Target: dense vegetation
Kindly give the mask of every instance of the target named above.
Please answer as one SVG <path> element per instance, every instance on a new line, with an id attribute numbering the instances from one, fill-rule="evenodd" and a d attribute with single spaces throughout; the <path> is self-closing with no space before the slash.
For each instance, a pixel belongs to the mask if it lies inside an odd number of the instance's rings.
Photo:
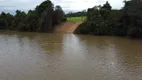
<path id="1" fill-rule="evenodd" d="M 140 0 L 136 0 L 124 1 L 125 5 L 121 10 L 113 10 L 111 6 L 108 1 L 102 6 L 96 6 L 92 8 L 90 8 L 86 11 L 77 12 L 73 13 L 69 13 L 65 15 L 65 14 L 60 6 L 58 6 L 54 7 L 53 3 L 49 0 L 46 0 L 39 5 L 33 10 L 29 10 L 28 13 L 23 12 L 19 10 L 16 11 L 16 15 L 11 15 L 10 13 L 6 13 L 2 12 L 0 15 L 0 29 L 16 30 L 23 31 L 30 31 L 49 32 L 53 32 L 55 26 L 67 20 L 66 17 L 68 17 L 68 20 L 71 21 L 78 21 L 84 19 L 85 21 L 76 29 L 75 33 L 85 34 L 98 35 L 107 35 L 124 36 L 128 36 L 138 38 L 142 37 L 142 5 L 142 1 Z"/>
<path id="2" fill-rule="evenodd" d="M 139 38 L 142 37 L 142 6 L 142 1 L 140 0 L 133 0 L 129 1 L 124 1 L 125 3 L 125 5 L 122 10 L 113 10 L 111 9 L 111 5 L 107 2 L 102 6 L 96 6 L 92 8 L 89 8 L 87 12 L 87 20 L 83 23 L 76 29 L 75 33 L 87 34 L 98 35 L 108 35 L 123 36 L 127 36 Z"/>
<path id="3" fill-rule="evenodd" d="M 26 13 L 19 10 L 16 11 L 16 15 L 14 15 L 14 16 L 9 13 L 4 13 L 3 11 L 0 15 L 0 29 L 8 29 L 12 30 L 27 31 L 34 31 L 47 32 L 51 32 L 53 31 L 55 26 L 58 24 L 59 24 L 64 21 L 66 21 L 66 19 L 65 14 L 60 6 L 56 6 L 55 9 L 53 3 L 49 0 L 47 0 L 43 2 L 39 5 L 33 10 L 29 10 L 27 14 Z"/>

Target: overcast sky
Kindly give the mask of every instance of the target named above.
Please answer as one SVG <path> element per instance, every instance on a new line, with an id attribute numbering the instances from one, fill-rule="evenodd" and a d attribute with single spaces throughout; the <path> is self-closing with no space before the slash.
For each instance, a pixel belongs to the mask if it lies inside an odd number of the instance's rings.
<path id="1" fill-rule="evenodd" d="M 60 5 L 63 9 L 65 12 L 76 11 L 80 11 L 85 9 L 90 8 L 96 5 L 103 4 L 106 2 L 106 1 L 107 0 L 51 0 L 54 4 L 55 5 Z M 38 5 L 45 0 L 0 0 L 0 12 L 3 11 L 13 13 L 18 9 L 19 10 L 26 11 L 26 13 L 29 9 L 33 9 L 37 6 L 35 5 Z M 111 5 L 113 8 L 114 9 L 119 9 L 123 7 L 123 0 L 108 0 L 107 1 L 109 1 Z"/>

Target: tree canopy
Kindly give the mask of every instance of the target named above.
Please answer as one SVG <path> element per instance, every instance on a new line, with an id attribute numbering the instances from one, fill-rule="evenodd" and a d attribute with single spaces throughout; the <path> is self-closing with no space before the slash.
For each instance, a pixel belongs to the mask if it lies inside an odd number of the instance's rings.
<path id="1" fill-rule="evenodd" d="M 108 10 L 112 10 L 110 9 L 112 8 L 109 2 L 107 0 L 106 3 L 101 7 Z"/>
<path id="2" fill-rule="evenodd" d="M 0 15 L 0 28 L 3 29 L 17 30 L 22 31 L 33 31 L 48 32 L 52 32 L 54 30 L 54 26 L 56 26 L 58 24 L 63 23 L 61 22 L 66 21 L 66 18 L 64 12 L 60 6 L 58 6 L 54 8 L 54 4 L 49 0 L 46 0 L 39 5 L 33 10 L 29 10 L 28 13 L 26 13 L 22 11 L 18 10 L 16 11 L 16 15 L 14 15 L 14 16 L 9 13 L 4 13 L 3 11 Z"/>
<path id="3" fill-rule="evenodd" d="M 75 33 L 87 34 L 98 35 L 107 35 L 126 36 L 138 38 L 142 37 L 142 1 L 140 0 L 134 0 L 124 1 L 125 4 L 123 8 L 119 10 L 115 10 L 113 9 L 108 1 L 103 5 L 101 6 L 96 6 L 92 8 L 90 8 L 86 11 L 84 11 L 72 13 L 65 14 L 60 5 L 58 5 L 54 7 L 54 5 L 50 0 L 46 0 L 39 5 L 33 10 L 29 10 L 28 13 L 18 10 L 16 11 L 16 15 L 12 15 L 9 13 L 2 12 L 0 15 L 0 29 L 6 29 L 24 31 L 30 31 L 49 32 L 53 32 L 55 28 L 55 26 L 65 21 L 66 21 L 66 17 L 70 17 L 87 16 L 87 17 L 86 21 L 79 26 L 76 30 Z"/>
<path id="4" fill-rule="evenodd" d="M 76 29 L 75 33 L 87 34 L 100 35 L 111 35 L 122 36 L 126 36 L 138 38 L 142 38 L 142 7 L 142 1 L 140 0 L 131 0 L 129 1 L 124 1 L 125 5 L 122 9 L 123 10 L 114 10 L 110 8 L 112 8 L 108 1 L 102 6 L 96 6 L 92 8 L 88 9 L 87 14 L 87 20 Z"/>

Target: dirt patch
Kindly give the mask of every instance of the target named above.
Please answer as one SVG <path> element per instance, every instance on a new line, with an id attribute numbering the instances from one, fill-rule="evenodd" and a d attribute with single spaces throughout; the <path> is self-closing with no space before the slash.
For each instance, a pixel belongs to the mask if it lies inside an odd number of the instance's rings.
<path id="1" fill-rule="evenodd" d="M 67 21 L 67 22 L 61 24 L 56 27 L 55 32 L 58 33 L 73 33 L 75 30 L 82 22 L 71 22 Z"/>

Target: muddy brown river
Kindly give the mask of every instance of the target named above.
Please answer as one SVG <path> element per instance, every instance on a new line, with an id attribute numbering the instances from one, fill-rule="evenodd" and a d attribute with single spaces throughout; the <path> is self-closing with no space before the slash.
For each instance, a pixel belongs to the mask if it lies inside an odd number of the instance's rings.
<path id="1" fill-rule="evenodd" d="M 1 31 L 0 34 L 0 80 L 142 80 L 142 40 L 137 40 L 119 37 L 96 36 L 81 35 L 67 34 L 56 34 L 38 33 L 16 32 L 7 32 Z"/>

